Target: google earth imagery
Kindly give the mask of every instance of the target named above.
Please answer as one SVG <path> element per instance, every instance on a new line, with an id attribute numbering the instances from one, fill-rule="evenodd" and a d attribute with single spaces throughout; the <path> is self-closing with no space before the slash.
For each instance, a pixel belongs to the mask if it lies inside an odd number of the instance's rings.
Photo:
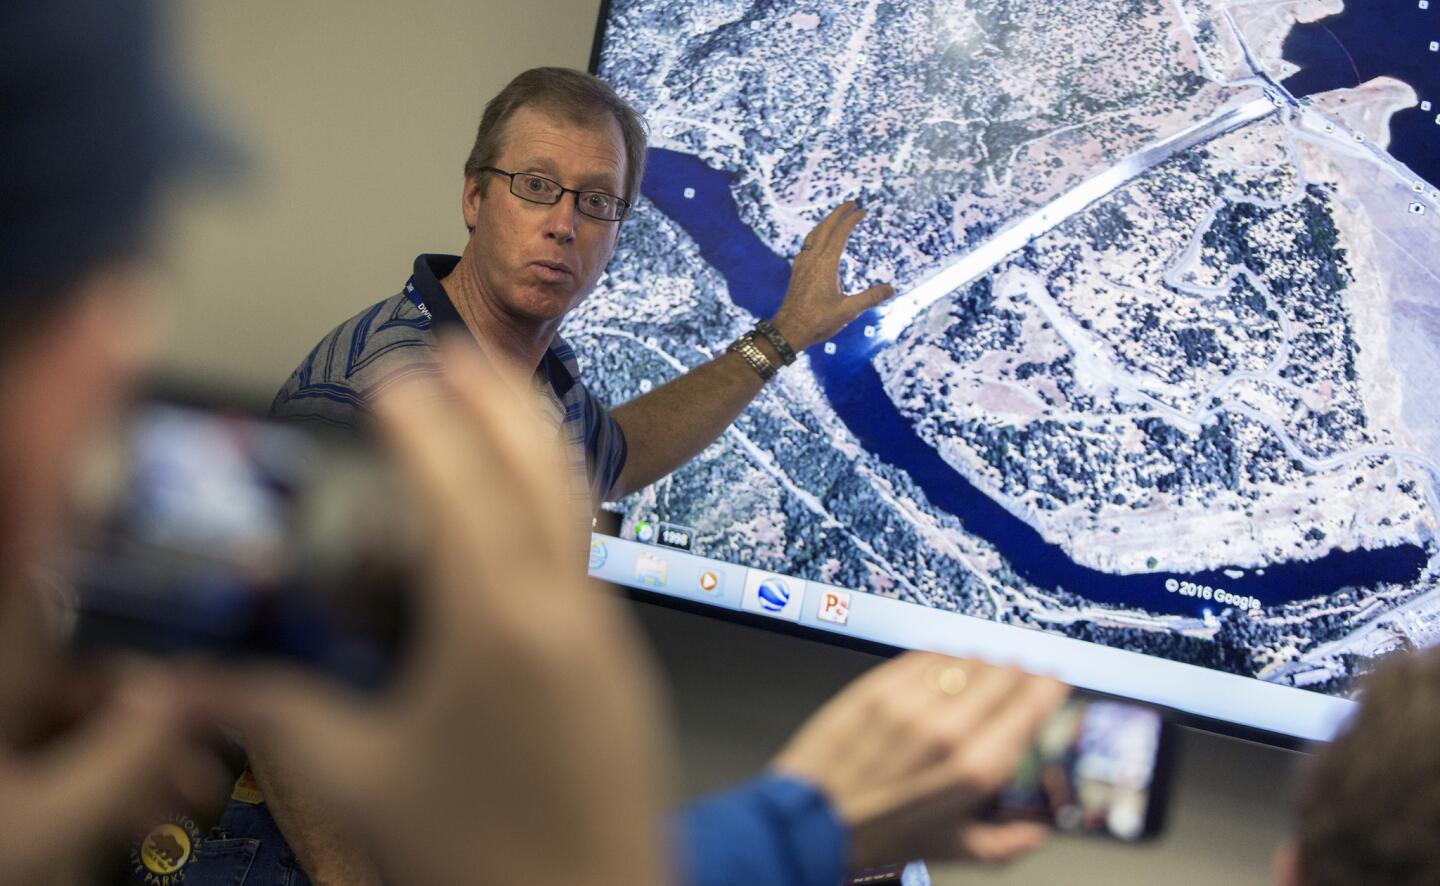
<path id="1" fill-rule="evenodd" d="M 1440 641 L 1440 277 L 1440 43 L 1440 1 L 1226 3 L 1221 0 L 1011 0 L 763 2 L 612 0 L 597 71 L 648 117 L 652 131 L 647 176 L 606 278 L 563 330 L 585 360 L 587 382 L 607 402 L 619 404 L 710 358 L 779 305 L 800 240 L 837 202 L 857 198 L 868 210 L 840 268 L 846 291 L 892 281 L 898 295 L 780 374 L 714 447 L 669 478 L 616 504 L 628 526 L 656 518 L 694 528 L 696 554 L 1306 689 L 1341 695 L 1377 656 Z"/>

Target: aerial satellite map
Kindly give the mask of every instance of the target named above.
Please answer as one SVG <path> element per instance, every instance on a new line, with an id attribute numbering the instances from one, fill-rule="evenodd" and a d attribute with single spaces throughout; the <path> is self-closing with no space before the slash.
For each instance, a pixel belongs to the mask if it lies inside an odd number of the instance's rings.
<path id="1" fill-rule="evenodd" d="M 658 518 L 694 528 L 697 554 L 1305 689 L 1342 695 L 1378 655 L 1440 641 L 1440 190 L 1440 8 L 1422 0 L 1229 3 L 1222 0 L 1008 0 L 763 2 L 611 0 L 597 70 L 648 117 L 652 137 L 645 183 L 605 279 L 565 327 L 599 396 L 619 404 L 709 359 L 779 305 L 800 239 L 838 202 L 857 198 L 867 209 L 840 269 L 847 292 L 891 281 L 898 295 L 780 374 L 717 444 L 672 477 L 615 504 L 629 525 Z"/>

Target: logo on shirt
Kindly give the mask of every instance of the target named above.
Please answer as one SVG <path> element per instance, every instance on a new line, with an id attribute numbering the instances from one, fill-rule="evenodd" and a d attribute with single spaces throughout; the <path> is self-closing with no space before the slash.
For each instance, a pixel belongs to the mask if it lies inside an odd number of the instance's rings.
<path id="1" fill-rule="evenodd" d="M 161 822 L 150 829 L 146 836 L 132 847 L 129 858 L 130 872 L 135 882 L 151 886 L 178 886 L 184 882 L 186 866 L 198 857 L 201 834 L 198 826 L 189 816 L 175 815 Z"/>
<path id="2" fill-rule="evenodd" d="M 428 321 L 433 321 L 432 313 L 414 288 L 413 282 L 407 282 L 404 292 L 424 318 Z"/>

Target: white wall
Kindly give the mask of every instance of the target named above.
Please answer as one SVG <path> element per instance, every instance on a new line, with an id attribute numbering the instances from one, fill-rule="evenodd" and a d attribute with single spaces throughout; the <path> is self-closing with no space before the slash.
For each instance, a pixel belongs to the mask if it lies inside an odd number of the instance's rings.
<path id="1" fill-rule="evenodd" d="M 174 3 L 180 60 L 204 100 L 251 149 L 257 164 L 249 181 L 184 204 L 169 240 L 177 290 L 176 331 L 166 362 L 179 370 L 213 373 L 247 387 L 272 393 L 325 331 L 363 307 L 400 290 L 418 252 L 459 252 L 466 236 L 459 209 L 462 173 L 484 102 L 520 70 L 543 64 L 586 66 L 596 13 L 595 0 L 537 0 L 496 2 L 345 0 L 183 0 Z"/>
<path id="2" fill-rule="evenodd" d="M 415 253 L 459 250 L 465 237 L 458 210 L 461 170 L 483 102 L 518 71 L 540 64 L 586 66 L 598 0 L 498 0 L 494 2 L 341 0 L 186 0 L 174 3 L 182 67 L 202 97 L 253 150 L 257 166 L 244 185 L 183 201 L 167 236 L 175 291 L 175 333 L 164 362 L 178 372 L 267 396 L 326 330 L 361 307 L 400 289 Z M 870 662 L 859 654 L 647 606 L 638 608 L 674 689 L 685 792 L 715 787 L 754 772 L 812 708 Z M 1003 872 L 935 867 L 936 883 L 1257 884 L 1266 882 L 1270 849 L 1283 832 L 1285 783 L 1294 755 L 1201 734 L 1186 734 L 1172 827 L 1165 838 L 1143 850 L 1092 840 L 1066 840 Z"/>

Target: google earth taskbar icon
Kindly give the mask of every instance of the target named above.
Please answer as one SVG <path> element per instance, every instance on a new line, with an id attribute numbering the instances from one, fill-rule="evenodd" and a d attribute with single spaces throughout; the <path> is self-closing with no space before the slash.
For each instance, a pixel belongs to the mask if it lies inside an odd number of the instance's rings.
<path id="1" fill-rule="evenodd" d="M 747 577 L 746 585 L 742 598 L 743 609 L 791 621 L 798 621 L 804 597 L 804 581 L 751 569 Z"/>

